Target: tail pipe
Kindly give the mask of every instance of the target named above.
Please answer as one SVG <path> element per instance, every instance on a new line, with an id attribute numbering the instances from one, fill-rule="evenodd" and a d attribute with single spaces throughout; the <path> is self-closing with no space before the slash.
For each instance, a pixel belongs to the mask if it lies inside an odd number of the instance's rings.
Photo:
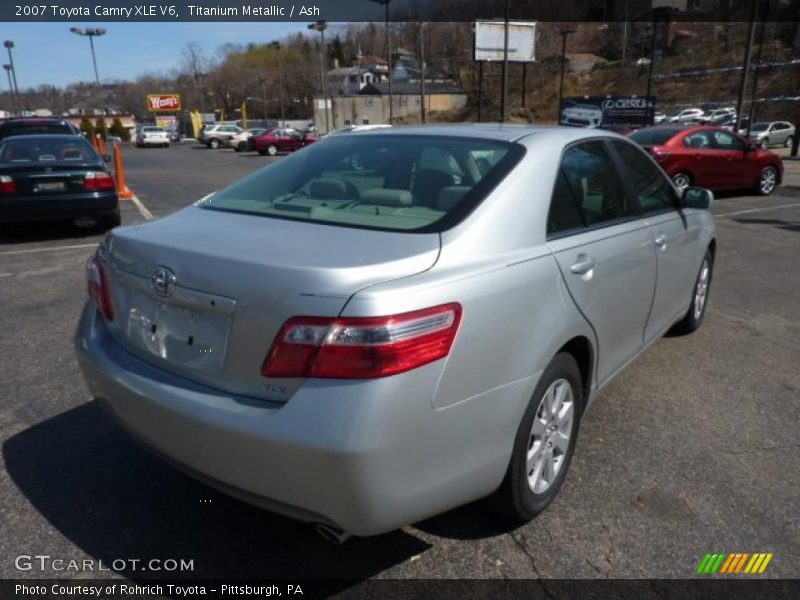
<path id="1" fill-rule="evenodd" d="M 335 527 L 325 524 L 318 523 L 315 527 L 317 533 L 328 542 L 338 545 L 342 544 L 350 538 L 352 534 Z"/>

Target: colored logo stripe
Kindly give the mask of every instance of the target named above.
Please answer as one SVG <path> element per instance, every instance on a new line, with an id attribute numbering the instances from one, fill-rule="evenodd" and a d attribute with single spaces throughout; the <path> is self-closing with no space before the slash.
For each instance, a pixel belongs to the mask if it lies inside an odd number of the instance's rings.
<path id="1" fill-rule="evenodd" d="M 771 553 L 706 553 L 696 570 L 697 574 L 714 574 L 718 572 L 721 574 L 762 574 L 774 555 Z"/>

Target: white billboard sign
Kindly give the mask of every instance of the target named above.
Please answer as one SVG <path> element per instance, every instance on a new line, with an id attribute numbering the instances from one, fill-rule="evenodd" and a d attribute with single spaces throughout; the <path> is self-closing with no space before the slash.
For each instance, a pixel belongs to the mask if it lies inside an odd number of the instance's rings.
<path id="1" fill-rule="evenodd" d="M 504 57 L 504 21 L 475 21 L 475 61 L 502 61 Z M 536 22 L 524 21 L 510 21 L 508 31 L 508 60 L 515 62 L 535 62 L 535 54 Z"/>

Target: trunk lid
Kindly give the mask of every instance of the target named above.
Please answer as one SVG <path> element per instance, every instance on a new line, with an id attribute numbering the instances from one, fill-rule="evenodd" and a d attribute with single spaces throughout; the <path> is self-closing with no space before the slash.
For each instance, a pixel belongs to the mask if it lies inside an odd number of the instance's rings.
<path id="1" fill-rule="evenodd" d="M 259 371 L 276 333 L 287 319 L 296 316 L 337 316 L 350 296 L 365 286 L 415 274 L 429 269 L 436 262 L 440 246 L 439 235 L 387 232 L 323 225 L 190 207 L 158 221 L 114 230 L 110 243 L 109 277 L 116 317 L 109 325 L 112 335 L 133 354 L 165 370 L 230 393 L 285 402 L 303 380 L 265 379 Z"/>

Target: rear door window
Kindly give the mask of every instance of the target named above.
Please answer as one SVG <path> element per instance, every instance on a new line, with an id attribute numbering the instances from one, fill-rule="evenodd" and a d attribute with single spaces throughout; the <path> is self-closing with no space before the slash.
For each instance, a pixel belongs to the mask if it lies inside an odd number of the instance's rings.
<path id="1" fill-rule="evenodd" d="M 607 148 L 602 141 L 591 141 L 570 147 L 564 154 L 562 161 L 562 168 L 580 207 L 585 223 L 590 227 L 629 218 L 637 215 L 636 208 L 630 203 L 619 175 Z"/>
<path id="2" fill-rule="evenodd" d="M 650 158 L 629 144 L 614 141 L 614 147 L 619 153 L 629 175 L 629 179 L 636 195 L 643 212 L 650 213 L 665 210 L 671 210 L 675 208 L 675 193 L 672 185 Z"/>

